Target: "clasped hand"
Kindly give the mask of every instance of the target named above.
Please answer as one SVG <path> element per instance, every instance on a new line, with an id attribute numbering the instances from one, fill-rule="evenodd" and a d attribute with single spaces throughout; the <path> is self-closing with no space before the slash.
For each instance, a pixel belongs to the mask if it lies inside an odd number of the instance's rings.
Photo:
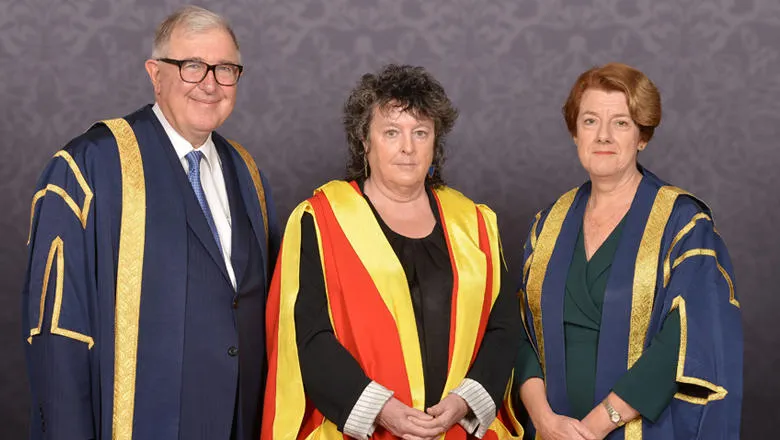
<path id="1" fill-rule="evenodd" d="M 537 428 L 537 432 L 542 440 L 600 440 L 600 437 L 596 436 L 584 423 L 576 419 L 552 413 L 544 418 Z"/>
<path id="2" fill-rule="evenodd" d="M 469 407 L 461 397 L 454 394 L 450 394 L 425 412 L 410 407 L 392 397 L 382 409 L 377 417 L 377 423 L 395 436 L 407 440 L 433 440 L 445 433 L 468 414 Z"/>

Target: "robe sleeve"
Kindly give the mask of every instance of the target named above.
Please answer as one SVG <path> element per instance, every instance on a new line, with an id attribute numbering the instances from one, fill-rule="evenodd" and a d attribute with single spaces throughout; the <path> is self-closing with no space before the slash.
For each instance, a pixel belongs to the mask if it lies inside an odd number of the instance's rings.
<path id="1" fill-rule="evenodd" d="M 303 383 L 306 395 L 323 415 L 337 425 L 339 430 L 343 431 L 349 417 L 359 398 L 371 381 L 351 354 L 337 340 L 329 318 L 324 276 L 322 269 L 313 217 L 306 212 L 301 218 L 301 247 L 299 291 L 295 306 L 295 322 L 299 359 Z"/>
<path id="2" fill-rule="evenodd" d="M 700 438 L 738 438 L 742 390 L 742 331 L 739 301 L 736 296 L 734 275 L 728 251 L 709 214 L 700 209 L 693 209 L 690 200 L 684 198 L 677 214 L 681 227 L 676 229 L 676 233 L 663 259 L 658 283 L 662 283 L 665 316 L 660 329 L 645 352 L 634 365 L 618 382 L 613 390 L 652 422 L 658 418 L 670 403 L 676 400 L 688 404 L 705 406 L 702 421 L 697 424 L 701 429 Z M 656 388 L 653 393 L 648 394 L 641 391 L 653 383 Z"/>
<path id="3" fill-rule="evenodd" d="M 521 333 L 521 324 L 513 290 L 510 286 L 506 269 L 501 267 L 501 289 L 489 316 L 483 339 L 473 363 L 461 385 L 452 391 L 464 399 L 470 409 L 470 413 L 459 422 L 467 431 L 480 439 L 484 436 L 503 403 L 504 393 L 512 373 L 514 358 L 512 354 L 516 353 L 521 340 L 517 340 L 517 334 Z M 529 344 L 526 338 L 525 345 Z"/>
<path id="4" fill-rule="evenodd" d="M 663 263 L 663 273 L 661 281 L 666 289 L 664 310 L 679 311 L 680 320 L 678 361 L 676 366 L 675 379 L 679 388 L 674 398 L 688 404 L 704 406 L 699 438 L 738 438 L 742 395 L 743 342 L 740 304 L 736 292 L 736 282 L 730 257 L 724 241 L 714 224 L 709 213 L 699 211 L 692 215 L 684 214 L 684 220 L 688 223 L 677 234 Z"/>
<path id="5" fill-rule="evenodd" d="M 514 382 L 518 388 L 526 381 L 531 378 L 536 377 L 543 378 L 544 376 L 538 356 L 528 330 L 533 327 L 528 314 L 529 310 L 525 294 L 529 268 L 533 258 L 534 248 L 539 233 L 542 227 L 542 221 L 543 212 L 539 212 L 536 216 L 529 231 L 523 250 L 522 268 L 520 288 L 518 289 L 519 303 L 523 326 L 518 333 L 518 337 L 522 340 L 515 360 L 514 371 L 515 378 Z"/>
<path id="6" fill-rule="evenodd" d="M 22 327 L 31 391 L 30 439 L 91 439 L 96 437 L 94 430 L 93 393 L 91 385 L 90 358 L 96 355 L 93 322 L 96 293 L 94 203 L 93 188 L 86 176 L 83 151 L 69 148 L 56 153 L 43 172 L 37 185 L 32 204 L 28 265 L 22 293 Z"/>
<path id="7" fill-rule="evenodd" d="M 518 335 L 523 333 L 514 293 L 508 281 L 506 270 L 502 267 L 501 274 L 501 289 L 489 316 L 483 339 L 473 363 L 466 376 L 468 378 L 476 381 L 485 389 L 492 399 L 496 408 L 501 408 L 505 389 L 511 376 L 514 358 L 521 341 L 528 345 L 527 338 L 518 338 Z"/>

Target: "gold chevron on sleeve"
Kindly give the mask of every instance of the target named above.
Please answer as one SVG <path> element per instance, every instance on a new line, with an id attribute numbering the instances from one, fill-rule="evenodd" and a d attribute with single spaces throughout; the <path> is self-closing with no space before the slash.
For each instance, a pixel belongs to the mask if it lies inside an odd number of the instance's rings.
<path id="1" fill-rule="evenodd" d="M 671 266 L 672 271 L 686 260 L 692 257 L 699 256 L 709 256 L 714 258 L 719 271 L 727 283 L 729 288 L 729 303 L 738 308 L 742 308 L 739 302 L 735 297 L 735 290 L 733 281 L 728 273 L 719 262 L 717 252 L 712 249 L 696 248 L 698 249 L 692 249 L 685 252 L 677 258 Z"/>
<path id="2" fill-rule="evenodd" d="M 671 254 L 676 245 L 691 231 L 699 220 L 712 221 L 710 217 L 705 213 L 697 213 L 675 236 L 668 250 L 663 264 L 664 276 L 664 287 L 667 287 L 671 274 Z"/>
<path id="3" fill-rule="evenodd" d="M 80 207 L 73 198 L 68 194 L 66 190 L 59 186 L 52 184 L 48 184 L 45 188 L 38 191 L 33 197 L 31 205 L 30 218 L 30 226 L 28 236 L 28 246 L 30 241 L 35 210 L 38 201 L 50 192 L 55 194 L 61 197 L 79 220 L 83 228 L 86 228 L 87 221 L 90 207 L 93 197 L 93 193 L 77 164 L 70 154 L 64 150 L 60 150 L 54 154 L 54 158 L 59 157 L 65 160 L 75 177 L 80 187 L 84 193 L 84 201 Z"/>
<path id="4" fill-rule="evenodd" d="M 723 387 L 703 379 L 684 375 L 684 368 L 686 359 L 688 342 L 687 337 L 687 319 L 686 302 L 681 296 L 677 296 L 673 301 L 670 311 L 679 308 L 681 327 L 680 344 L 678 362 L 676 374 L 676 381 L 680 383 L 699 386 L 707 389 L 711 392 L 705 397 L 692 396 L 681 392 L 676 393 L 673 397 L 693 404 L 704 405 L 712 401 L 724 399 L 728 391 Z"/>
<path id="5" fill-rule="evenodd" d="M 87 344 L 89 350 L 94 346 L 94 342 L 93 338 L 86 335 L 59 327 L 59 321 L 62 308 L 62 303 L 64 279 L 64 266 L 65 262 L 64 251 L 64 242 L 58 235 L 52 242 L 45 267 L 40 302 L 38 326 L 30 330 L 30 334 L 27 340 L 31 345 L 33 336 L 39 335 L 41 332 L 44 316 L 46 296 L 48 289 L 49 281 L 53 265 L 56 257 L 56 268 L 55 297 L 50 330 L 51 334 L 61 335 Z"/>

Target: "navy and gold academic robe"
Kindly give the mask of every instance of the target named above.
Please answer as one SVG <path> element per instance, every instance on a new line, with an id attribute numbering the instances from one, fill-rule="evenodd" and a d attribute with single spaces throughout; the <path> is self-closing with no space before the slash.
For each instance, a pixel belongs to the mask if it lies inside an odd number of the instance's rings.
<path id="1" fill-rule="evenodd" d="M 124 118 L 100 122 L 56 153 L 43 172 L 32 201 L 28 269 L 23 290 L 23 328 L 31 390 L 31 439 L 258 439 L 266 370 L 264 315 L 268 283 L 280 240 L 270 191 L 251 156 L 241 146 L 213 132 L 213 139 L 221 160 L 230 207 L 232 227 L 232 261 L 238 288 L 231 285 L 226 265 L 177 156 L 150 105 Z"/>
<path id="2" fill-rule="evenodd" d="M 715 228 L 710 208 L 690 194 L 663 182 L 650 172 L 640 167 L 643 177 L 624 223 L 606 287 L 599 336 L 593 407 L 604 399 L 623 375 L 636 363 L 672 310 L 680 310 L 680 344 L 676 375 L 678 392 L 655 423 L 639 418 L 612 432 L 607 439 L 645 440 L 662 439 L 739 439 L 742 390 L 743 341 L 739 300 L 736 296 L 733 269 L 725 244 Z M 571 415 L 567 393 L 564 324 L 564 296 L 566 280 L 591 188 L 589 182 L 564 194 L 550 207 L 537 214 L 524 250 L 521 292 L 524 323 L 543 370 L 549 404 L 557 414 Z"/>

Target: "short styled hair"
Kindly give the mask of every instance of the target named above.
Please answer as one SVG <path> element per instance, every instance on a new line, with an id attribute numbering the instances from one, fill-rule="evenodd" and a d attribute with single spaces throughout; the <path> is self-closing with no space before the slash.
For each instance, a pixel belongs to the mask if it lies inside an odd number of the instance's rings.
<path id="1" fill-rule="evenodd" d="M 458 111 L 453 105 L 441 84 L 428 72 L 422 67 L 406 65 L 388 64 L 376 73 L 365 74 L 351 92 L 343 107 L 343 122 L 347 137 L 349 152 L 346 179 L 350 181 L 367 177 L 371 172 L 365 153 L 363 142 L 368 140 L 370 123 L 375 109 L 382 111 L 393 109 L 409 112 L 416 118 L 429 118 L 434 122 L 435 132 L 433 163 L 433 175 L 426 176 L 426 183 L 434 188 L 444 185 L 442 174 L 442 167 L 444 163 L 444 148 L 446 135 L 451 131 L 458 116 Z"/>
<path id="2" fill-rule="evenodd" d="M 238 52 L 239 62 L 240 64 L 241 57 L 238 42 L 234 32 L 227 19 L 215 13 L 203 8 L 197 6 L 189 5 L 178 9 L 166 18 L 158 27 L 155 34 L 152 53 L 152 58 L 155 59 L 166 57 L 169 44 L 172 35 L 175 30 L 179 28 L 188 33 L 199 33 L 217 29 L 226 31 L 232 39 Z"/>
<path id="3" fill-rule="evenodd" d="M 618 91 L 625 94 L 631 118 L 639 128 L 640 138 L 643 142 L 649 142 L 653 135 L 655 128 L 661 123 L 661 101 L 659 91 L 650 79 L 642 72 L 630 66 L 620 63 L 610 63 L 605 65 L 592 68 L 581 74 L 573 86 L 562 110 L 569 131 L 572 136 L 576 136 L 577 128 L 577 122 L 582 96 L 587 89 L 594 89 L 608 91 Z"/>

